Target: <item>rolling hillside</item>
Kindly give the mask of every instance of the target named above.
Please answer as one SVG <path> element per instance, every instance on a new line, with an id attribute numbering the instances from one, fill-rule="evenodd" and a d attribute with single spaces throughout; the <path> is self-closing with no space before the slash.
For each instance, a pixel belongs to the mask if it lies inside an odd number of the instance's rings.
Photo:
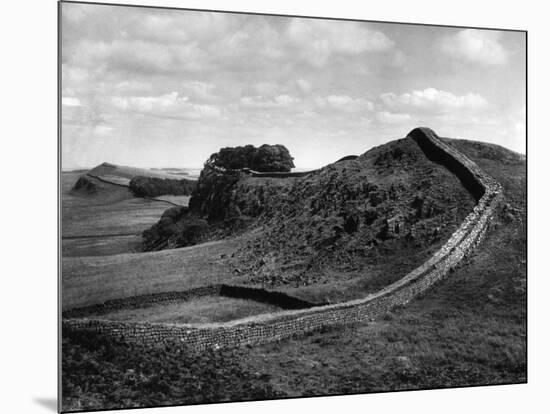
<path id="1" fill-rule="evenodd" d="M 173 404 L 319 395 L 522 382 L 526 382 L 526 157 L 497 146 L 472 141 L 447 139 L 446 143 L 457 148 L 503 185 L 505 199 L 481 246 L 445 279 L 406 306 L 395 308 L 380 320 L 330 328 L 275 343 L 191 355 L 183 344 L 175 344 L 165 349 L 149 350 L 97 337 L 92 342 L 85 335 L 73 334 L 63 337 L 65 406 L 78 403 L 87 408 L 120 406 L 120 401 L 131 401 L 134 407 L 162 403 Z M 400 277 L 419 263 L 449 235 L 475 200 L 447 170 L 425 158 L 406 138 L 374 149 L 356 159 L 327 167 L 315 176 L 292 180 L 244 178 L 236 184 L 238 190 L 228 200 L 248 217 L 241 236 L 212 244 L 140 254 L 64 260 L 64 281 L 68 303 L 95 303 L 127 293 L 125 285 L 140 280 L 136 289 L 143 293 L 211 283 L 214 279 L 256 285 L 271 285 L 307 298 L 328 298 L 337 302 L 376 289 Z M 286 266 L 303 258 L 302 245 L 317 257 L 313 266 Z M 410 230 L 423 224 L 431 230 L 439 227 L 440 240 Z M 355 176 L 376 186 L 376 191 L 355 190 Z M 374 214 L 351 209 L 355 200 L 374 209 L 377 218 L 367 223 Z M 377 240 L 367 254 L 355 253 L 356 246 L 370 240 Z M 84 386 L 88 391 L 84 399 L 76 397 Z M 428 202 L 417 203 L 419 190 Z M 314 220 L 330 233 L 318 232 Z M 186 269 L 191 269 L 193 277 L 186 276 Z M 391 199 L 391 187 L 398 197 Z M 79 286 L 89 293 L 79 294 Z"/>
<path id="2" fill-rule="evenodd" d="M 160 171 L 120 166 L 104 163 L 90 170 L 63 172 L 61 177 L 62 205 L 62 252 L 64 257 L 108 255 L 140 251 L 142 242 L 141 233 L 157 221 L 168 207 L 176 205 L 186 206 L 190 196 L 182 195 L 177 196 L 167 195 L 148 199 L 135 196 L 129 187 L 130 181 L 135 177 L 150 177 L 181 180 L 183 176 L 174 173 L 170 174 Z"/>

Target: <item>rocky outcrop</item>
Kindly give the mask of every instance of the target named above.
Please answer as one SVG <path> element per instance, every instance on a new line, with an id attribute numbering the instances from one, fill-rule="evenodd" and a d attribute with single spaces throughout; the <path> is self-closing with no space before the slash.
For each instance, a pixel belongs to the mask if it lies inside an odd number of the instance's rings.
<path id="1" fill-rule="evenodd" d="M 412 139 L 401 139 L 371 150 L 359 157 L 350 156 L 317 170 L 294 173 L 258 172 L 245 168 L 229 170 L 206 163 L 190 202 L 189 214 L 205 220 L 219 232 L 231 234 L 243 231 L 252 226 L 261 226 L 267 233 L 263 245 L 254 247 L 250 258 L 242 257 L 246 263 L 234 263 L 256 273 L 259 263 L 253 263 L 253 256 L 260 258 L 275 250 L 285 259 L 281 266 L 301 262 L 307 269 L 308 261 L 323 265 L 332 260 L 324 249 L 334 245 L 332 256 L 342 258 L 351 257 L 342 266 L 355 266 L 354 261 L 364 259 L 357 256 L 366 254 L 366 246 L 414 234 L 414 241 L 409 248 L 424 248 L 443 239 L 466 215 L 473 202 L 466 191 L 457 185 L 455 176 L 428 160 Z M 399 215 L 401 225 L 397 232 L 393 232 L 392 219 Z M 377 260 L 374 248 L 365 260 L 370 262 Z M 435 228 L 446 226 L 442 234 L 434 233 Z M 296 283 L 304 283 L 302 276 L 293 277 Z M 326 259 L 322 264 L 312 252 Z M 276 275 L 270 274 L 264 277 L 271 280 Z M 412 206 L 416 195 L 419 205 Z M 303 258 L 291 258 L 302 252 Z M 388 245 L 387 251 L 395 248 Z"/>
<path id="2" fill-rule="evenodd" d="M 183 206 L 176 206 L 168 209 L 163 213 L 159 221 L 150 228 L 143 232 L 143 246 L 145 251 L 154 251 L 181 246 L 193 245 L 199 243 L 204 240 L 209 231 L 209 227 L 206 221 L 188 213 L 188 208 Z"/>
<path id="3" fill-rule="evenodd" d="M 226 170 L 210 166 L 205 166 L 200 175 L 195 189 L 189 203 L 190 211 L 200 217 L 204 217 L 210 222 L 222 221 L 227 218 L 229 213 L 227 208 L 230 204 L 232 194 L 231 192 L 234 186 L 239 180 L 244 171 L 240 170 Z"/>
<path id="4" fill-rule="evenodd" d="M 356 159 L 333 163 L 308 176 L 289 180 L 264 180 L 253 177 L 243 178 L 236 184 L 229 205 L 237 207 L 240 215 L 257 218 L 253 221 L 255 227 L 262 227 L 262 235 L 237 251 L 230 264 L 247 276 L 249 282 L 275 287 L 282 285 L 300 287 L 327 282 L 332 283 L 358 278 L 360 272 L 370 275 L 361 282 L 361 291 L 372 291 L 396 280 L 399 275 L 423 260 L 453 232 L 474 205 L 475 200 L 460 184 L 456 177 L 445 168 L 428 160 L 414 140 L 409 138 L 393 141 L 368 151 Z M 383 274 L 389 266 L 399 270 L 388 275 Z M 349 290 L 347 297 L 358 297 Z"/>
<path id="5" fill-rule="evenodd" d="M 82 330 L 149 345 L 160 345 L 175 339 L 187 344 L 192 350 L 200 351 L 209 348 L 218 348 L 260 343 L 277 340 L 327 326 L 372 320 L 381 316 L 397 305 L 403 305 L 444 277 L 465 257 L 472 253 L 483 237 L 493 218 L 502 199 L 502 190 L 500 185 L 464 155 L 441 140 L 429 128 L 416 128 L 409 135 L 428 155 L 456 174 L 478 200 L 473 210 L 442 247 L 421 265 L 400 279 L 381 290 L 364 298 L 341 303 L 273 313 L 222 323 L 194 325 L 151 323 L 127 323 L 86 319 L 64 319 L 63 329 Z"/>

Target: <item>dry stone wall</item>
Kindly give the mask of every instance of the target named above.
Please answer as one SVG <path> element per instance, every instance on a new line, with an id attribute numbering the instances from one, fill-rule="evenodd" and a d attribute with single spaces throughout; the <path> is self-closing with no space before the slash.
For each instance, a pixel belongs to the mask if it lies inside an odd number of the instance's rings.
<path id="1" fill-rule="evenodd" d="M 100 315 L 105 314 L 122 309 L 132 309 L 148 307 L 158 303 L 170 303 L 183 301 L 201 297 L 219 295 L 222 287 L 220 284 L 200 287 L 183 291 L 175 291 L 141 295 L 109 300 L 102 303 L 76 308 L 70 309 L 62 313 L 62 318 L 79 318 L 91 315 Z"/>
<path id="2" fill-rule="evenodd" d="M 108 180 L 104 178 L 97 175 L 92 174 L 88 172 L 85 175 L 98 180 L 99 181 L 109 184 L 121 187 L 129 188 L 129 181 L 128 179 L 128 184 L 124 184 L 120 183 L 110 180 Z"/>
<path id="3" fill-rule="evenodd" d="M 260 172 L 249 169 L 251 168 L 233 169 L 227 169 L 211 165 L 206 165 L 205 167 L 217 172 L 225 174 L 240 174 L 249 175 L 253 177 L 274 178 L 282 178 L 301 177 L 320 171 L 320 169 L 311 170 L 307 171 L 295 172 Z"/>
<path id="4" fill-rule="evenodd" d="M 63 329 L 82 330 L 102 334 L 130 342 L 154 346 L 176 341 L 184 343 L 192 350 L 199 351 L 209 348 L 231 347 L 249 344 L 258 344 L 285 338 L 324 327 L 373 320 L 380 317 L 396 306 L 405 304 L 441 279 L 466 256 L 471 253 L 482 239 L 492 220 L 502 196 L 501 186 L 464 155 L 440 140 L 434 132 L 427 128 L 418 128 L 410 132 L 408 136 L 416 141 L 429 158 L 444 165 L 459 177 L 478 202 L 472 211 L 448 240 L 431 258 L 399 280 L 376 293 L 360 299 L 337 304 L 318 306 L 306 309 L 284 311 L 256 316 L 228 322 L 196 325 L 149 323 L 125 323 L 94 319 L 75 318 L 63 320 Z"/>
<path id="5" fill-rule="evenodd" d="M 283 309 L 301 309 L 324 305 L 324 303 L 316 303 L 307 301 L 281 292 L 245 286 L 222 284 L 214 284 L 181 291 L 173 291 L 148 294 L 110 300 L 101 303 L 67 310 L 62 313 L 63 318 L 78 318 L 108 314 L 116 310 L 127 309 L 145 308 L 158 304 L 177 303 L 207 296 L 221 296 L 233 298 L 248 299 L 277 306 Z"/>

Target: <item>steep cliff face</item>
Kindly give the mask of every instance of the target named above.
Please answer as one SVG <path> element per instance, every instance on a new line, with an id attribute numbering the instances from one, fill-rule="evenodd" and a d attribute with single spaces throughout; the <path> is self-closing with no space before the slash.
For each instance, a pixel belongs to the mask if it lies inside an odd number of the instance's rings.
<path id="1" fill-rule="evenodd" d="M 202 171 L 189 203 L 190 212 L 206 219 L 213 223 L 222 221 L 229 217 L 232 204 L 232 196 L 237 182 L 241 179 L 242 173 L 236 172 L 222 172 L 212 168 L 205 167 Z"/>

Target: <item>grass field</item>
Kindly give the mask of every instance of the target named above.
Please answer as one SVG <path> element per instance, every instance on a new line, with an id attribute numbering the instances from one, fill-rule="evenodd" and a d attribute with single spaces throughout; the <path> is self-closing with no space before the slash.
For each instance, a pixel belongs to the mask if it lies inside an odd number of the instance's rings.
<path id="1" fill-rule="evenodd" d="M 252 300 L 232 298 L 220 296 L 205 296 L 175 303 L 159 303 L 145 308 L 133 309 L 123 309 L 101 315 L 101 318 L 110 320 L 123 321 L 148 322 L 187 323 L 200 323 L 223 322 L 246 317 L 262 313 L 268 313 L 282 310 L 281 308 Z"/>
<path id="2" fill-rule="evenodd" d="M 164 195 L 160 196 L 154 197 L 155 200 L 165 201 L 182 206 L 186 206 L 189 204 L 190 196 L 184 195 L 177 196 L 175 195 Z"/>
<path id="3" fill-rule="evenodd" d="M 226 266 L 221 258 L 230 255 L 240 244 L 240 240 L 218 241 L 188 248 L 136 254 L 142 241 L 141 232 L 157 222 L 162 214 L 171 205 L 163 202 L 136 198 L 125 188 L 104 183 L 96 180 L 97 193 L 88 195 L 76 194 L 70 190 L 82 172 L 67 172 L 62 174 L 62 295 L 63 308 L 82 306 L 120 297 L 171 290 L 182 290 L 207 284 L 226 282 L 238 279 L 238 275 Z M 187 202 L 188 196 L 175 197 L 179 202 Z"/>
<path id="4" fill-rule="evenodd" d="M 222 256 L 230 255 L 240 244 L 241 240 L 235 239 L 177 249 L 135 254 L 122 254 L 109 256 L 87 257 L 63 257 L 62 266 L 63 279 L 62 284 L 62 301 L 64 309 L 72 307 L 81 306 L 102 302 L 106 300 L 143 294 L 176 290 L 183 290 L 216 283 L 238 282 L 242 277 L 234 273 L 226 265 Z"/>
<path id="5" fill-rule="evenodd" d="M 98 194 L 86 195 L 72 193 L 71 189 L 81 173 L 65 172 L 61 176 L 62 182 L 62 251 L 63 257 L 81 256 L 98 256 L 132 252 L 139 250 L 142 241 L 141 233 L 157 221 L 165 210 L 171 206 L 169 203 L 139 198 L 135 198 L 127 188 L 107 184 L 90 178 L 98 188 Z M 183 205 L 188 202 L 188 196 L 174 198 L 166 197 L 167 200 Z"/>

